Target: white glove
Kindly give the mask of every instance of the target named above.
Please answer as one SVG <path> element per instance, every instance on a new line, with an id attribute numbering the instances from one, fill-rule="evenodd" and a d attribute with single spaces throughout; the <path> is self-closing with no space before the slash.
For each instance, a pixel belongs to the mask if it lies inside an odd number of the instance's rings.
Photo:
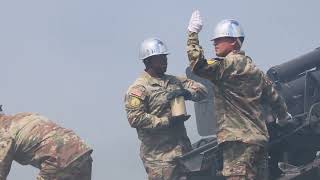
<path id="1" fill-rule="evenodd" d="M 281 126 L 285 126 L 286 125 L 293 120 L 293 118 L 291 114 L 287 112 L 287 114 L 284 120 L 283 118 L 282 120 L 277 119 L 277 124 L 279 124 Z"/>
<path id="2" fill-rule="evenodd" d="M 195 10 L 192 14 L 191 18 L 190 19 L 188 29 L 189 31 L 199 33 L 201 31 L 202 27 L 203 26 L 202 21 L 199 10 Z"/>
<path id="3" fill-rule="evenodd" d="M 293 119 L 292 115 L 288 112 L 287 113 L 287 117 L 288 121 L 292 121 Z"/>

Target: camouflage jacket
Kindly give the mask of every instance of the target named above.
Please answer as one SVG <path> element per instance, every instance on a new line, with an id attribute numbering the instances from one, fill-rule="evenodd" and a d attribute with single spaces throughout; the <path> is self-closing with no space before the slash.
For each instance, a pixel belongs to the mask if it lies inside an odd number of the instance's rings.
<path id="1" fill-rule="evenodd" d="M 61 127 L 42 116 L 31 113 L 20 113 L 12 116 L 6 115 L 0 115 L 0 159 L 0 179 L 4 178 L 8 175 L 12 161 L 14 160 L 23 165 L 31 165 L 35 167 L 40 168 L 41 163 L 45 160 L 50 158 L 54 162 L 56 162 L 55 166 L 60 169 L 65 167 L 82 155 L 86 153 L 91 153 L 91 149 L 72 131 Z"/>
<path id="2" fill-rule="evenodd" d="M 210 80 L 214 85 L 214 99 L 216 110 L 218 130 L 217 135 L 219 144 L 225 141 L 241 141 L 247 143 L 261 145 L 265 145 L 269 137 L 265 122 L 266 114 L 266 110 L 270 106 L 275 116 L 281 120 L 286 117 L 287 108 L 282 98 L 278 95 L 271 82 L 261 70 L 259 70 L 249 57 L 242 51 L 235 51 L 230 53 L 224 58 L 217 60 L 205 60 L 202 47 L 199 45 L 198 34 L 190 32 L 188 34 L 187 51 L 192 71 L 199 76 Z"/>
<path id="3" fill-rule="evenodd" d="M 199 101 L 205 98 L 207 94 L 205 87 L 201 84 L 186 78 L 180 78 L 166 74 L 163 78 L 154 78 L 144 71 L 141 76 L 129 87 L 125 97 L 125 109 L 127 113 L 127 117 L 131 127 L 136 128 L 138 135 L 138 137 L 141 141 L 140 156 L 145 161 L 150 161 L 159 163 L 172 161 L 172 159 L 183 154 L 191 149 L 191 145 L 183 122 L 175 126 L 169 126 L 169 117 L 171 114 L 170 103 L 165 99 L 168 93 L 175 89 L 184 88 L 191 92 L 193 101 Z"/>

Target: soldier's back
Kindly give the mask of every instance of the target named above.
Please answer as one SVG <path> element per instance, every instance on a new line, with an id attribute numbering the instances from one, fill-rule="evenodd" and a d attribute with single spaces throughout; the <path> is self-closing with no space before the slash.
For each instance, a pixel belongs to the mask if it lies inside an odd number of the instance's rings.
<path id="1" fill-rule="evenodd" d="M 50 158 L 57 162 L 60 167 L 65 167 L 74 160 L 91 150 L 73 131 L 63 128 L 51 121 L 47 118 L 38 114 L 32 113 L 21 113 L 11 116 L 6 116 L 5 121 L 2 121 L 6 124 L 7 131 L 14 140 L 15 144 L 14 146 L 15 160 L 21 164 L 25 165 L 29 164 L 39 168 L 41 162 L 46 159 Z"/>

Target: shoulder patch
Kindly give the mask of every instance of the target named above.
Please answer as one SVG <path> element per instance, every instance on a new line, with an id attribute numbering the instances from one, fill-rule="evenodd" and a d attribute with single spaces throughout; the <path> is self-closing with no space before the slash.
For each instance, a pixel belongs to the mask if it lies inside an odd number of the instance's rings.
<path id="1" fill-rule="evenodd" d="M 212 59 L 208 59 L 207 62 L 208 65 L 211 65 L 217 63 L 219 61 Z"/>
<path id="2" fill-rule="evenodd" d="M 129 96 L 128 102 L 128 106 L 131 108 L 136 108 L 140 106 L 141 105 L 141 101 L 138 97 L 134 96 Z"/>
<path id="3" fill-rule="evenodd" d="M 144 87 L 142 86 L 136 86 L 132 88 L 131 88 L 128 93 L 129 96 L 134 96 L 140 98 L 141 100 L 145 100 L 144 99 L 146 95 L 146 91 Z"/>
<path id="4" fill-rule="evenodd" d="M 142 100 L 144 100 L 147 95 L 147 91 L 145 87 L 142 85 L 139 84 L 137 85 L 130 86 L 126 94 L 127 97 L 132 96 L 134 96 Z"/>
<path id="5" fill-rule="evenodd" d="M 130 95 L 137 96 L 137 97 L 141 97 L 143 93 L 140 89 L 136 88 L 134 89 L 132 89 L 131 93 L 130 91 Z"/>

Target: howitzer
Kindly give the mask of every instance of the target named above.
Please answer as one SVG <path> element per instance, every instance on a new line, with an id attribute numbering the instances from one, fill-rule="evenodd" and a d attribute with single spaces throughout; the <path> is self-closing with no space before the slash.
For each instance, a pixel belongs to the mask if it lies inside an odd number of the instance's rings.
<path id="1" fill-rule="evenodd" d="M 320 73 L 319 69 L 320 63 L 320 48 L 316 48 L 316 49 L 306 54 L 292 60 L 276 66 L 270 68 L 267 72 L 268 77 L 273 81 L 277 89 L 286 101 L 289 111 L 293 115 L 295 115 L 308 112 L 308 111 L 312 104 L 320 101 L 319 87 L 320 81 Z"/>
<path id="2" fill-rule="evenodd" d="M 319 124 L 320 116 L 320 72 L 319 68 L 320 64 L 320 49 L 318 48 L 304 55 L 282 64 L 273 67 L 268 70 L 267 74 L 274 83 L 275 87 L 285 100 L 288 107 L 288 111 L 294 116 L 294 120 L 290 126 L 283 128 L 275 128 L 274 125 L 270 124 L 268 126 L 270 137 L 270 145 L 269 149 L 270 161 L 269 159 L 270 172 L 273 177 L 277 177 L 282 173 L 281 178 L 285 179 L 286 175 L 290 179 L 288 174 L 282 172 L 278 166 L 279 162 L 283 161 L 292 165 L 302 168 L 308 163 L 312 164 L 317 152 L 320 151 L 320 128 Z M 294 178 L 299 178 L 308 179 L 302 173 Z M 310 179 L 320 179 L 320 176 L 314 176 Z"/>
<path id="3" fill-rule="evenodd" d="M 316 157 L 317 152 L 320 152 L 320 68 L 320 49 L 318 48 L 306 54 L 287 62 L 270 68 L 267 72 L 268 77 L 273 81 L 275 87 L 282 96 L 287 104 L 289 113 L 293 114 L 293 119 L 286 127 L 279 127 L 275 122 L 268 124 L 268 128 L 270 136 L 270 141 L 268 147 L 269 157 L 269 171 L 270 179 L 288 180 L 309 179 L 320 179 L 319 161 Z M 186 73 L 188 77 L 204 84 L 209 90 L 209 98 L 201 102 L 195 103 L 195 109 L 198 132 L 202 136 L 207 136 L 212 137 L 203 139 L 193 144 L 193 150 L 180 158 L 179 159 L 180 164 L 186 167 L 188 171 L 188 179 L 207 180 L 211 179 L 216 180 L 224 179 L 219 173 L 222 168 L 222 157 L 220 149 L 216 141 L 215 135 L 216 131 L 216 123 L 213 99 L 212 83 L 195 75 L 187 68 Z"/>

